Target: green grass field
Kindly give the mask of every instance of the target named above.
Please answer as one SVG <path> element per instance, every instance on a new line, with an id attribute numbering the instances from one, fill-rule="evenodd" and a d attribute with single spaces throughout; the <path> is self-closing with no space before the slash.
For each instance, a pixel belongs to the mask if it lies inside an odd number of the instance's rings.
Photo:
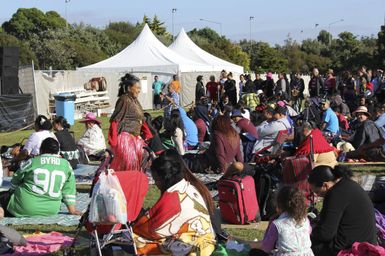
<path id="1" fill-rule="evenodd" d="M 57 225 L 17 225 L 19 226 L 12 226 L 17 230 L 24 234 L 29 234 L 38 231 L 44 232 L 57 231 L 73 237 L 75 234 L 76 226 L 69 227 L 65 227 Z M 237 237 L 247 240 L 262 239 L 264 230 L 256 229 L 230 228 L 226 229 L 231 235 Z M 11 145 L 15 143 L 20 142 L 25 138 L 32 134 L 33 130 L 27 130 L 25 131 L 21 131 L 6 133 L 0 133 L 0 145 Z M 354 172 L 358 175 L 371 173 L 376 175 L 385 173 L 385 166 L 375 166 L 353 165 L 352 168 Z M 144 205 L 145 209 L 151 207 L 159 197 L 159 190 L 154 186 L 150 186 Z M 77 247 L 78 255 L 88 255 L 88 241 L 89 236 L 87 232 L 83 229 L 80 235 L 80 246 Z M 70 130 L 74 132 L 76 140 L 80 138 L 84 131 L 84 125 L 76 121 L 74 126 Z M 109 126 L 109 118 L 103 117 L 98 119 L 102 121 L 102 128 L 106 139 Z M 78 191 L 85 192 L 89 192 L 89 186 L 78 186 Z M 153 117 L 163 114 L 159 111 L 149 111 Z M 62 252 L 61 252 L 53 255 L 62 255 Z M 318 204 L 318 208 L 322 207 L 322 204 Z"/>

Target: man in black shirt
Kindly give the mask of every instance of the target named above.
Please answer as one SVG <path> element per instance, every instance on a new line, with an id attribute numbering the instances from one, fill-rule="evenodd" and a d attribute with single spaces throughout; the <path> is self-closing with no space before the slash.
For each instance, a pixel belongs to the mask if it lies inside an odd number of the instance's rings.
<path id="1" fill-rule="evenodd" d="M 375 222 L 374 207 L 367 193 L 354 181 L 350 179 L 351 172 L 345 168 L 338 166 L 334 169 L 328 166 L 317 166 L 311 173 L 309 177 L 309 182 L 313 191 L 318 195 L 324 198 L 323 207 L 321 211 L 319 221 L 313 229 L 311 236 L 312 240 L 312 248 L 315 256 L 322 255 L 337 255 L 339 251 L 350 248 L 354 242 L 367 242 L 373 244 L 377 244 L 377 239 Z"/>

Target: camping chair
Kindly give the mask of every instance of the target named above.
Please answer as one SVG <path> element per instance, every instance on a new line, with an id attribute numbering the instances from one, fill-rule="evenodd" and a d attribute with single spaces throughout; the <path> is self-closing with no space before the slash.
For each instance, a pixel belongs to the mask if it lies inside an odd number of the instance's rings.
<path id="1" fill-rule="evenodd" d="M 83 225 L 91 235 L 90 249 L 96 249 L 98 255 L 102 255 L 102 249 L 110 244 L 125 241 L 125 245 L 132 241 L 132 229 L 130 225 L 132 221 L 136 220 L 141 210 L 148 188 L 148 178 L 145 172 L 154 154 L 150 150 L 148 147 L 144 147 L 145 152 L 143 155 L 141 166 L 141 170 L 133 171 L 127 171 L 115 172 L 123 191 L 127 201 L 127 223 L 123 224 L 105 224 L 107 225 L 91 223 L 88 221 L 89 209 L 84 213 L 79 222 L 75 236 L 68 255 L 76 255 L 75 245 L 78 238 Z M 96 183 L 101 172 L 105 171 L 108 169 L 113 158 L 112 152 L 106 149 L 106 155 L 95 174 L 91 189 L 90 196 L 92 195 L 93 188 Z M 133 244 L 135 252 L 136 253 L 135 243 Z M 103 236 L 101 240 L 99 236 Z"/>
<path id="2" fill-rule="evenodd" d="M 255 160 L 254 158 L 255 163 L 259 164 L 260 163 L 266 163 L 273 159 L 279 152 L 282 148 L 289 135 L 289 130 L 283 130 L 279 131 L 275 140 L 272 144 L 268 146 L 263 148 L 255 153 Z M 270 150 L 268 154 L 265 152 L 269 151 Z"/>
<path id="3" fill-rule="evenodd" d="M 127 245 L 127 241 L 131 240 L 136 254 L 136 248 L 132 236 L 133 232 L 130 223 L 135 220 L 136 220 L 142 208 L 143 202 L 148 190 L 148 178 L 146 174 L 140 171 L 121 171 L 115 173 L 121 185 L 127 201 L 127 223 L 123 224 L 105 225 L 101 224 L 99 229 L 97 224 L 92 224 L 92 234 L 98 254 L 102 256 L 102 249 L 108 245 L 120 242 Z M 100 235 L 104 235 L 100 240 Z M 118 236 L 118 239 L 112 239 Z"/>

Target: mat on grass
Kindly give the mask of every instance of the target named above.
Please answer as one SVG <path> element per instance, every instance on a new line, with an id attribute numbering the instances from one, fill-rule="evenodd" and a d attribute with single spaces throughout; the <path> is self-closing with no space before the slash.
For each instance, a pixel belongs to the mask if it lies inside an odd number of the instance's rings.
<path id="1" fill-rule="evenodd" d="M 62 203 L 60 213 L 53 216 L 41 217 L 43 216 L 35 217 L 22 217 L 18 218 L 12 217 L 7 217 L 1 220 L 0 219 L 0 224 L 5 225 L 20 225 L 31 224 L 29 225 L 36 224 L 36 225 L 43 224 L 54 224 L 62 226 L 73 226 L 79 223 L 80 216 L 70 215 L 65 205 Z M 84 213 L 87 208 L 89 204 L 90 200 L 88 193 L 78 193 L 76 197 L 76 209 Z"/>
<path id="2" fill-rule="evenodd" d="M 99 166 L 94 165 L 90 165 L 78 164 L 77 168 L 74 171 L 75 176 L 77 185 L 78 184 L 91 184 L 94 177 L 95 173 Z"/>

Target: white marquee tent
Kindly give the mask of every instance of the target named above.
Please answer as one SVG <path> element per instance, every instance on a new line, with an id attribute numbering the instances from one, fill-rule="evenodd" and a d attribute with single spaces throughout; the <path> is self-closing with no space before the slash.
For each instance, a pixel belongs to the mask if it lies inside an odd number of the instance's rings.
<path id="1" fill-rule="evenodd" d="M 89 71 L 93 70 L 108 69 L 135 72 L 149 72 L 173 74 L 177 74 L 180 72 L 205 71 L 209 71 L 210 67 L 188 59 L 183 57 L 164 46 L 154 35 L 147 24 L 146 24 L 137 39 L 123 50 L 117 54 L 107 59 L 85 67 L 79 68 L 79 70 L 84 70 Z"/>
<path id="2" fill-rule="evenodd" d="M 198 62 L 184 57 L 163 45 L 155 36 L 151 31 L 147 24 L 146 24 L 137 39 L 123 50 L 114 56 L 100 62 L 84 67 L 78 69 L 79 71 L 88 72 L 118 72 L 147 73 L 152 75 L 150 76 L 158 75 L 159 79 L 167 83 L 171 81 L 172 75 L 178 74 L 180 78 L 182 87 L 182 93 L 181 97 L 183 105 L 187 105 L 194 100 L 195 94 L 196 77 L 199 75 L 204 75 L 213 73 L 212 66 L 205 63 Z M 150 84 L 153 80 L 147 78 Z"/>
<path id="3" fill-rule="evenodd" d="M 182 28 L 175 41 L 168 48 L 172 50 L 184 57 L 195 61 L 203 64 L 211 66 L 211 71 L 220 71 L 224 69 L 227 71 L 230 71 L 237 74 L 243 74 L 244 70 L 242 66 L 237 65 L 221 59 L 205 51 L 197 46 L 189 37 L 183 28 Z"/>

